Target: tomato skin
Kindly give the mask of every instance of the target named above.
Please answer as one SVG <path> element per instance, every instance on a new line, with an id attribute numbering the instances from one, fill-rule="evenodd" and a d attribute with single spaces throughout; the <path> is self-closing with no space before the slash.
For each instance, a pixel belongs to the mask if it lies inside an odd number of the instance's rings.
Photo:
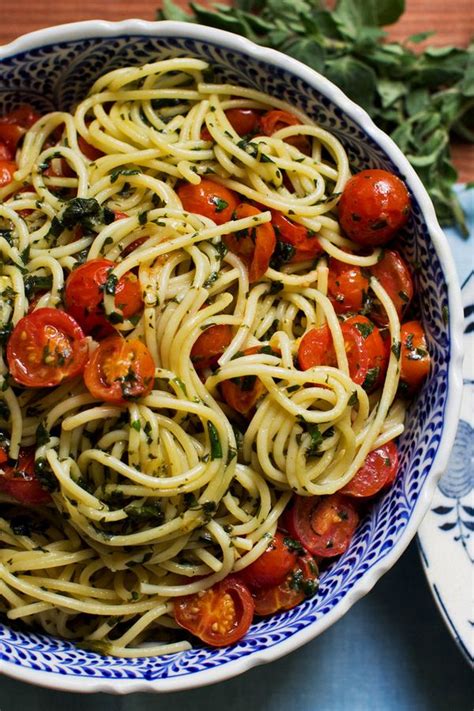
<path id="1" fill-rule="evenodd" d="M 8 464 L 0 468 L 0 491 L 11 496 L 21 503 L 29 505 L 43 505 L 48 503 L 51 499 L 49 492 L 42 488 L 35 472 L 35 447 L 21 447 L 18 459 L 15 464 Z"/>
<path id="2" fill-rule="evenodd" d="M 177 192 L 184 209 L 188 212 L 202 215 L 211 219 L 218 225 L 230 221 L 239 201 L 237 194 L 225 187 L 207 178 L 202 178 L 200 183 L 197 186 L 190 183 L 184 183 L 178 188 Z"/>
<path id="3" fill-rule="evenodd" d="M 190 632 L 207 644 L 217 647 L 221 647 L 235 643 L 245 635 L 251 624 L 254 612 L 254 603 L 251 594 L 244 582 L 235 576 L 231 575 L 201 593 L 176 598 L 174 602 L 174 613 L 176 622 L 182 627 Z"/>
<path id="4" fill-rule="evenodd" d="M 431 358 L 428 351 L 426 337 L 422 324 L 418 321 L 411 321 L 402 324 L 401 329 L 400 381 L 404 384 L 408 394 L 412 394 L 420 388 L 430 372 Z"/>
<path id="5" fill-rule="evenodd" d="M 0 188 L 6 186 L 12 182 L 14 178 L 14 174 L 17 169 L 17 166 L 15 162 L 7 160 L 0 160 Z"/>
<path id="6" fill-rule="evenodd" d="M 103 291 L 109 274 L 115 263 L 106 259 L 95 259 L 82 264 L 71 272 L 67 278 L 64 293 L 66 309 L 78 322 L 86 333 L 98 338 L 102 338 L 114 334 L 115 330 L 105 316 L 103 309 Z M 127 272 L 116 284 L 114 301 L 116 308 L 121 310 L 124 318 L 129 318 L 139 312 L 143 307 L 143 302 L 140 285 L 136 275 Z"/>
<path id="7" fill-rule="evenodd" d="M 261 112 L 254 109 L 238 108 L 229 109 L 225 112 L 228 120 L 236 132 L 241 136 L 252 134 L 259 130 L 260 122 Z"/>
<path id="8" fill-rule="evenodd" d="M 18 144 L 20 140 L 26 132 L 26 128 L 24 128 L 16 124 L 0 124 L 0 140 L 12 152 L 12 158 L 16 150 Z"/>
<path id="9" fill-rule="evenodd" d="M 17 124 L 26 129 L 31 128 L 31 126 L 39 120 L 40 116 L 32 106 L 28 104 L 24 104 L 5 115 L 0 118 L 0 124 Z"/>
<path id="10" fill-rule="evenodd" d="M 298 557 L 296 552 L 288 547 L 285 536 L 281 531 L 277 531 L 262 555 L 252 563 L 240 572 L 240 576 L 248 585 L 252 589 L 263 587 L 268 587 L 282 583 L 295 566 Z"/>
<path id="11" fill-rule="evenodd" d="M 302 124 L 301 120 L 291 113 L 283 110 L 270 110 L 263 115 L 260 119 L 260 129 L 264 135 L 271 136 L 279 130 L 288 126 L 298 125 Z M 294 146 L 304 153 L 308 154 L 310 150 L 310 146 L 309 139 L 305 136 L 291 136 L 284 139 L 284 141 Z"/>
<path id="12" fill-rule="evenodd" d="M 209 368 L 217 364 L 218 360 L 232 340 L 232 328 L 226 324 L 218 324 L 205 329 L 194 343 L 191 352 L 191 360 L 196 369 L 200 369 Z"/>
<path id="13" fill-rule="evenodd" d="M 271 257 L 276 247 L 276 239 L 275 232 L 271 223 L 264 223 L 256 227 L 229 234 L 223 236 L 223 240 L 229 250 L 238 255 L 247 266 L 249 271 L 249 281 L 252 283 L 259 280 L 265 273 L 269 266 Z M 262 214 L 257 208 L 247 203 L 240 203 L 234 210 L 234 219 L 241 219 Z"/>
<path id="14" fill-rule="evenodd" d="M 104 154 L 103 152 L 87 142 L 82 136 L 78 136 L 78 145 L 80 150 L 90 161 L 94 161 L 103 156 Z"/>
<path id="15" fill-rule="evenodd" d="M 370 268 L 371 274 L 376 277 L 391 299 L 397 311 L 399 318 L 401 318 L 413 299 L 414 293 L 414 286 L 412 277 L 408 266 L 399 253 L 394 250 L 385 250 L 382 259 Z M 378 302 L 374 302 L 370 314 L 374 321 L 382 325 L 386 325 L 388 321 L 385 311 Z"/>
<path id="16" fill-rule="evenodd" d="M 343 230 L 354 242 L 366 246 L 375 246 L 385 244 L 404 226 L 408 219 L 410 212 L 410 198 L 405 184 L 396 176 L 384 170 L 376 169 L 368 169 L 355 174 L 346 184 L 338 205 L 339 221 Z"/>
<path id="17" fill-rule="evenodd" d="M 147 395 L 152 390 L 154 382 L 155 366 L 153 359 L 148 349 L 140 340 L 126 340 L 120 336 L 113 335 L 100 342 L 98 346 L 89 359 L 84 369 L 84 383 L 92 395 L 98 399 L 107 402 L 120 405 Z"/>
<path id="18" fill-rule="evenodd" d="M 266 616 L 290 609 L 301 603 L 304 599 L 311 596 L 316 592 L 318 585 L 318 570 L 316 562 L 312 556 L 307 554 L 297 556 L 297 562 L 284 581 L 277 585 L 258 588 L 253 591 L 253 596 L 255 608 L 255 614 L 259 616 Z"/>
<path id="19" fill-rule="evenodd" d="M 361 315 L 355 315 L 342 322 L 341 327 L 349 368 L 349 374 L 354 383 L 361 385 L 368 392 L 373 391 L 380 383 L 384 376 L 388 363 L 388 356 L 387 349 L 379 330 L 369 319 Z M 304 370 L 320 365 L 337 366 L 337 361 L 330 330 L 326 323 L 322 327 L 308 331 L 301 340 L 298 351 L 298 360 L 300 368 Z"/>
<path id="20" fill-rule="evenodd" d="M 359 516 L 350 498 L 338 493 L 322 497 L 313 496 L 309 497 L 295 496 L 293 505 L 289 512 L 294 530 L 298 539 L 306 550 L 311 554 L 325 558 L 334 557 L 344 553 L 348 547 L 359 521 Z"/>
<path id="21" fill-rule="evenodd" d="M 280 212 L 276 211 L 272 211 L 272 223 L 278 237 L 282 241 L 292 245 L 295 249 L 295 252 L 289 263 L 297 263 L 314 259 L 317 256 L 323 252 L 322 248 L 318 240 L 311 231 L 303 226 L 293 222 Z"/>
<path id="22" fill-rule="evenodd" d="M 0 163 L 4 161 L 11 162 L 13 161 L 14 156 L 14 152 L 10 150 L 10 149 L 6 144 L 1 141 L 0 142 Z"/>
<path id="23" fill-rule="evenodd" d="M 68 314 L 55 308 L 40 308 L 19 320 L 10 337 L 7 346 L 7 357 L 10 374 L 18 384 L 28 387 L 53 387 L 82 373 L 88 356 L 88 344 L 80 325 Z"/>
<path id="24" fill-rule="evenodd" d="M 398 452 L 396 444 L 391 441 L 372 451 L 368 454 L 362 467 L 358 470 L 354 476 L 339 492 L 341 494 L 359 498 L 371 497 L 378 493 L 392 484 L 396 476 L 398 469 Z"/>
<path id="25" fill-rule="evenodd" d="M 364 294 L 368 293 L 369 283 L 368 277 L 364 274 L 359 266 L 347 264 L 331 257 L 329 264 L 328 283 L 328 295 L 337 314 L 345 314 L 351 312 L 357 312 L 362 310 L 364 306 Z"/>
<path id="26" fill-rule="evenodd" d="M 299 344 L 298 353 L 298 363 L 301 370 L 304 370 L 321 365 L 336 366 L 337 362 L 333 344 L 332 335 L 328 325 L 326 324 L 316 329 L 311 329 L 305 333 Z"/>

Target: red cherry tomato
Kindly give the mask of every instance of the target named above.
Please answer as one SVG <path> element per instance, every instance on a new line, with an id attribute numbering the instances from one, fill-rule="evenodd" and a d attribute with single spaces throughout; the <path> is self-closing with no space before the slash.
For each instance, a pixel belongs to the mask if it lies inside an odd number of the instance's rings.
<path id="1" fill-rule="evenodd" d="M 18 144 L 20 140 L 26 132 L 27 129 L 20 126 L 16 124 L 0 124 L 0 139 L 3 143 L 10 151 L 13 157 L 16 150 Z"/>
<path id="2" fill-rule="evenodd" d="M 232 330 L 230 326 L 226 324 L 220 324 L 211 326 L 203 331 L 194 344 L 191 351 L 191 359 L 196 369 L 202 369 L 214 366 L 229 344 L 232 339 Z"/>
<path id="3" fill-rule="evenodd" d="M 6 160 L 0 160 L 0 188 L 5 186 L 12 182 L 14 178 L 14 174 L 17 169 L 17 166 L 15 162 Z"/>
<path id="4" fill-rule="evenodd" d="M 6 161 L 8 162 L 12 162 L 14 157 L 14 152 L 4 143 L 0 141 L 0 163 Z"/>
<path id="5" fill-rule="evenodd" d="M 268 587 L 282 583 L 295 566 L 298 556 L 294 549 L 290 546 L 289 539 L 281 532 L 277 530 L 269 545 L 262 555 L 246 568 L 240 572 L 240 577 L 248 584 L 251 589 L 262 587 Z"/>
<path id="6" fill-rule="evenodd" d="M 337 493 L 328 496 L 320 497 L 306 497 L 296 496 L 292 508 L 288 511 L 292 521 L 292 527 L 301 543 L 310 554 L 325 558 L 332 557 L 342 554 L 348 547 L 359 521 L 359 517 L 350 498 Z"/>
<path id="7" fill-rule="evenodd" d="M 256 616 L 268 616 L 280 611 L 288 610 L 299 604 L 306 598 L 313 596 L 317 590 L 318 584 L 318 567 L 312 555 L 304 554 L 298 556 L 296 564 L 283 582 L 269 587 L 262 587 L 254 590 L 253 594 Z"/>
<path id="8" fill-rule="evenodd" d="M 302 124 L 301 120 L 289 112 L 281 110 L 272 110 L 265 113 L 260 119 L 260 126 L 261 130 L 264 135 L 271 136 L 277 131 L 288 126 L 298 125 Z M 288 143 L 296 147 L 302 152 L 306 154 L 310 153 L 310 144 L 309 139 L 305 136 L 301 135 L 299 136 L 293 136 L 283 139 Z"/>
<path id="9" fill-rule="evenodd" d="M 276 246 L 276 239 L 274 229 L 270 223 L 265 223 L 255 227 L 224 235 L 223 240 L 229 250 L 238 255 L 247 266 L 249 271 L 249 281 L 254 282 L 259 280 L 268 269 L 271 257 Z M 257 208 L 247 203 L 241 203 L 234 209 L 234 216 L 236 220 L 261 214 Z"/>
<path id="10" fill-rule="evenodd" d="M 7 462 L 9 457 L 8 454 L 7 450 L 3 447 L 0 447 L 0 465 L 5 463 Z"/>
<path id="11" fill-rule="evenodd" d="M 419 321 L 411 321 L 401 325 L 401 336 L 400 377 L 401 381 L 410 394 L 419 389 L 428 375 L 430 370 L 431 358 L 428 351 L 426 338 L 424 329 Z"/>
<path id="12" fill-rule="evenodd" d="M 237 194 L 223 186 L 207 178 L 203 178 L 197 186 L 190 183 L 185 183 L 180 186 L 177 191 L 184 209 L 188 212 L 202 215 L 213 220 L 218 225 L 223 224 L 231 220 L 234 212 L 239 202 Z"/>
<path id="13" fill-rule="evenodd" d="M 398 453 L 396 445 L 392 440 L 386 444 L 370 452 L 366 458 L 362 467 L 358 470 L 354 476 L 338 493 L 356 497 L 371 497 L 378 493 L 392 484 L 396 476 L 398 469 Z"/>
<path id="14" fill-rule="evenodd" d="M 130 254 L 136 249 L 146 242 L 149 238 L 145 236 L 144 237 L 138 238 L 125 247 L 121 253 L 122 260 L 123 259 Z M 115 219 L 120 219 L 119 217 Z"/>
<path id="15" fill-rule="evenodd" d="M 328 295 L 337 314 L 342 314 L 361 311 L 365 305 L 364 301 L 368 292 L 369 284 L 369 279 L 359 266 L 347 264 L 331 257 L 329 264 L 328 283 Z"/>
<path id="16" fill-rule="evenodd" d="M 249 628 L 253 618 L 254 610 L 254 605 L 252 597 L 246 585 L 234 575 L 227 578 L 201 593 L 176 598 L 174 605 L 174 613 L 176 621 L 180 626 L 189 631 L 208 645 L 220 647 L 235 643 L 245 635 Z"/>
<path id="17" fill-rule="evenodd" d="M 322 248 L 315 234 L 303 226 L 293 222 L 281 213 L 276 211 L 272 211 L 272 223 L 278 239 L 292 245 L 296 251 L 289 262 L 296 263 L 313 259 L 323 252 Z"/>
<path id="18" fill-rule="evenodd" d="M 387 350 L 378 328 L 364 316 L 355 315 L 342 322 L 341 327 L 348 362 L 350 378 L 357 384 L 361 385 L 369 392 L 375 389 L 383 378 L 387 367 L 388 357 Z M 317 329 L 312 329 L 303 336 L 298 349 L 298 360 L 300 368 L 304 370 L 321 365 L 336 366 L 337 362 L 329 327 L 326 324 Z"/>
<path id="19" fill-rule="evenodd" d="M 104 154 L 103 152 L 87 142 L 82 136 L 79 136 L 78 141 L 79 149 L 89 160 L 94 161 L 103 156 Z"/>
<path id="20" fill-rule="evenodd" d="M 18 144 L 20 140 L 26 132 L 40 117 L 31 106 L 25 105 L 0 118 L 0 141 L 4 143 L 11 151 L 13 156 Z"/>
<path id="21" fill-rule="evenodd" d="M 94 259 L 81 265 L 70 273 L 66 281 L 64 294 L 66 309 L 78 322 L 82 326 L 86 333 L 98 338 L 102 338 L 115 332 L 113 328 L 104 315 L 103 306 L 104 289 L 111 270 L 115 265 L 112 261 L 105 259 Z M 114 304 L 121 312 L 124 318 L 129 318 L 137 314 L 143 307 L 142 293 L 138 279 L 133 273 L 127 273 L 116 283 Z"/>
<path id="22" fill-rule="evenodd" d="M 88 356 L 88 345 L 81 327 L 68 313 L 52 308 L 40 308 L 19 320 L 9 339 L 7 347 L 7 357 L 10 373 L 16 382 L 27 387 L 53 387 L 80 374 L 83 370 Z"/>
<path id="23" fill-rule="evenodd" d="M 372 246 L 386 244 L 407 222 L 410 212 L 410 198 L 405 184 L 396 176 L 384 170 L 374 169 L 361 171 L 349 179 L 345 187 L 338 206 L 340 224 L 345 233 L 354 241 L 365 246 Z"/>
<path id="24" fill-rule="evenodd" d="M 237 108 L 233 109 L 228 109 L 225 113 L 229 122 L 238 135 L 243 136 L 256 133 L 259 127 L 259 119 L 261 114 L 262 113 L 253 109 Z M 207 127 L 203 127 L 201 134 L 201 140 L 212 140 L 212 137 Z"/>
<path id="25" fill-rule="evenodd" d="M 100 342 L 87 363 L 84 372 L 84 383 L 93 396 L 100 400 L 120 405 L 132 400 L 145 396 L 152 390 L 154 382 L 155 366 L 153 359 L 148 349 L 140 340 L 127 340 L 117 335 L 113 335 Z"/>
<path id="26" fill-rule="evenodd" d="M 35 449 L 32 447 L 21 447 L 17 463 L 5 465 L 3 461 L 0 471 L 0 491 L 14 498 L 22 504 L 31 505 L 40 505 L 47 504 L 51 499 L 49 492 L 42 488 L 41 484 L 35 472 Z"/>
<path id="27" fill-rule="evenodd" d="M 414 286 L 410 271 L 406 263 L 397 251 L 391 250 L 385 250 L 382 259 L 376 264 L 370 267 L 370 271 L 379 281 L 391 299 L 397 311 L 399 318 L 401 318 L 411 302 L 414 294 Z M 378 301 L 374 300 L 370 313 L 371 317 L 378 323 L 382 325 L 386 325 L 388 321 L 386 313 Z"/>
<path id="28" fill-rule="evenodd" d="M 247 416 L 252 411 L 260 397 L 266 393 L 266 389 L 260 379 L 257 376 L 251 375 L 226 380 L 222 381 L 219 386 L 222 396 L 229 406 L 239 413 Z M 262 347 L 256 346 L 244 350 L 242 355 L 252 355 L 261 352 Z"/>

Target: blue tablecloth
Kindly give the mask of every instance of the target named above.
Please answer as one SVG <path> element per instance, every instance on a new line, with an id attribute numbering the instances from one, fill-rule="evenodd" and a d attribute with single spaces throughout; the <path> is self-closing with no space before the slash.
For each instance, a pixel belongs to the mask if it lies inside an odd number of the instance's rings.
<path id="1" fill-rule="evenodd" d="M 397 564 L 376 586 L 372 592 L 354 606 L 346 616 L 322 635 L 299 650 L 269 665 L 256 668 L 237 678 L 210 687 L 164 695 L 138 694 L 126 697 L 118 697 L 101 694 L 86 696 L 33 687 L 4 677 L 0 679 L 0 711 L 46 711 L 63 708 L 69 711 L 206 711 L 210 708 L 235 711 L 470 711 L 474 706 L 474 689 L 472 673 L 441 620 L 425 579 L 416 545 L 413 542 Z M 450 232 L 449 236 L 454 252 L 460 238 Z M 466 208 L 474 196 L 471 190 L 471 197 L 463 196 Z"/>

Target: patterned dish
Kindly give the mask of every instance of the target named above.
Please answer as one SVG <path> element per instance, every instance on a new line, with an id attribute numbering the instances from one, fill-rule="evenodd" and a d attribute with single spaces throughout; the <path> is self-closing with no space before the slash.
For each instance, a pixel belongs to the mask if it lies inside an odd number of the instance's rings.
<path id="1" fill-rule="evenodd" d="M 181 55 L 195 56 L 213 63 L 220 78 L 250 86 L 291 102 L 336 135 L 343 142 L 354 170 L 378 166 L 403 176 L 412 194 L 413 215 L 403 237 L 402 250 L 410 263 L 418 266 L 416 280 L 434 368 L 417 401 L 410 407 L 406 431 L 400 442 L 401 471 L 395 484 L 374 506 L 360 525 L 348 551 L 324 572 L 318 596 L 283 614 L 255 622 L 247 635 L 235 646 L 219 649 L 200 648 L 161 658 L 116 659 L 83 650 L 66 641 L 0 625 L 0 671 L 28 682 L 69 690 L 93 692 L 170 691 L 208 684 L 234 676 L 257 664 L 277 659 L 315 637 L 341 617 L 396 561 L 414 535 L 431 500 L 438 479 L 444 469 L 455 436 L 461 389 L 461 301 L 452 258 L 427 194 L 405 158 L 387 136 L 377 129 L 365 112 L 346 98 L 334 85 L 299 62 L 228 33 L 190 24 L 174 23 L 151 23 L 133 20 L 115 24 L 97 21 L 72 24 L 32 33 L 0 49 L 0 115 L 22 101 L 32 102 L 40 110 L 71 109 L 86 93 L 96 78 L 111 69 Z"/>

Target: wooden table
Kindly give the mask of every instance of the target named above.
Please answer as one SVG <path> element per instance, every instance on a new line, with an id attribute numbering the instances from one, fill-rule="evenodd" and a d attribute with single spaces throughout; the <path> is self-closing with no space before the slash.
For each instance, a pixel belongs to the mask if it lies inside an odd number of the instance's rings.
<path id="1" fill-rule="evenodd" d="M 159 0 L 89 0 L 65 0 L 58 2 L 51 0 L 0 0 L 0 44 L 8 42 L 25 33 L 48 26 L 82 20 L 99 18 L 114 21 L 123 20 L 132 16 L 148 20 L 154 20 Z M 407 9 L 401 20 L 389 30 L 389 37 L 400 41 L 412 34 L 427 30 L 436 30 L 436 35 L 427 41 L 432 44 L 441 45 L 451 44 L 461 46 L 467 45 L 473 33 L 474 25 L 474 13 L 472 0 L 457 0 L 453 3 L 442 0 L 406 0 Z M 460 180 L 474 180 L 474 146 L 453 145 L 453 154 Z M 201 5 L 210 5 L 209 0 L 200 0 Z M 180 5 L 184 7 L 188 4 L 185 0 L 180 0 Z"/>

